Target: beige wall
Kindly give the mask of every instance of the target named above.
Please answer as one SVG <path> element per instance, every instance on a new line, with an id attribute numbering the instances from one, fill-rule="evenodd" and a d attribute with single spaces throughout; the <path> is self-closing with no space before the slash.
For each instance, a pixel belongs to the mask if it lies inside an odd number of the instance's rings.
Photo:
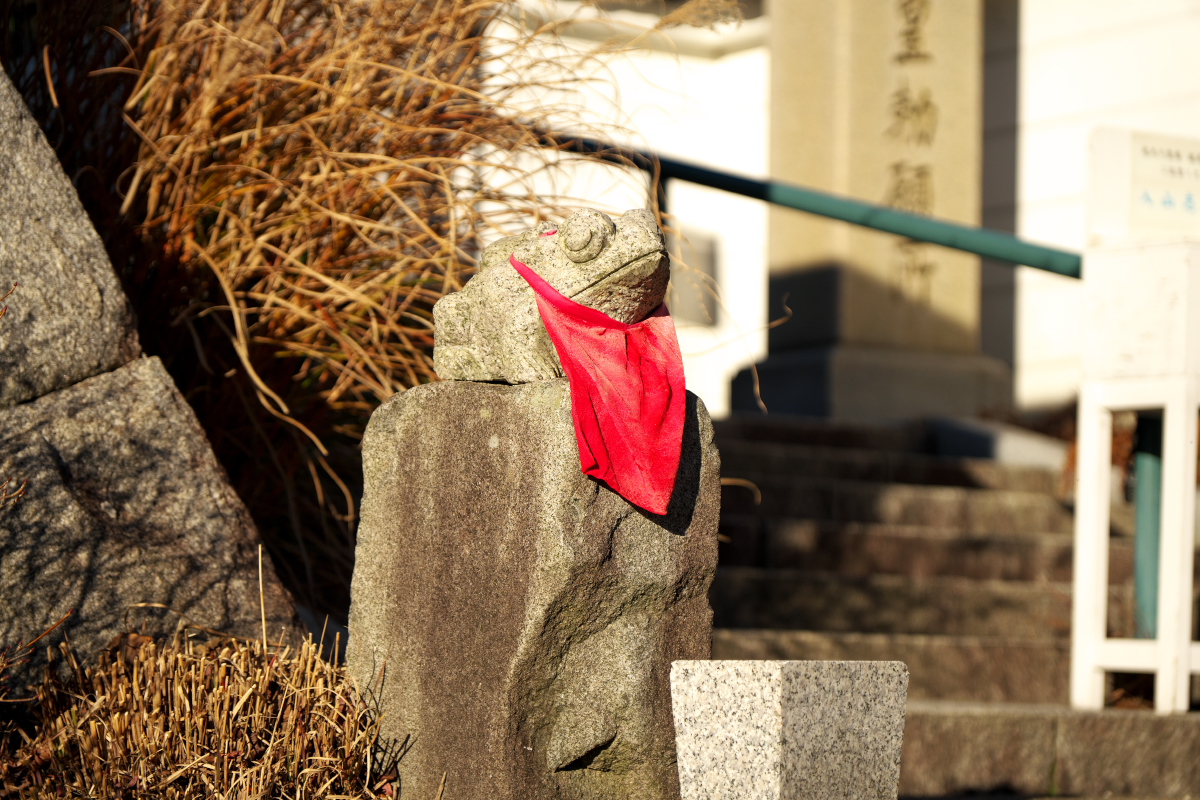
<path id="1" fill-rule="evenodd" d="M 770 169 L 772 178 L 972 224 L 980 223 L 980 180 L 982 21 L 980 0 L 776 0 L 771 7 L 771 94 Z M 975 257 L 791 211 L 771 207 L 769 257 L 774 284 L 792 292 L 789 304 L 797 317 L 780 329 L 780 341 L 791 347 L 837 343 L 896 347 L 947 352 L 977 352 L 979 341 L 979 261 Z"/>
<path id="2" fill-rule="evenodd" d="M 1195 69 L 1197 44 L 1200 40 L 1200 1 L 1185 0 L 1020 0 L 1019 31 L 1016 230 L 1024 238 L 1080 252 L 1088 245 L 1087 218 L 1089 137 L 1099 125 L 1191 138 L 1200 136 L 1200 70 Z M 1076 398 L 1081 374 L 1082 289 L 1079 281 L 1027 268 L 1019 268 L 1016 275 L 1015 343 L 1015 387 L 1017 404 L 1031 410 L 1057 407 Z"/>

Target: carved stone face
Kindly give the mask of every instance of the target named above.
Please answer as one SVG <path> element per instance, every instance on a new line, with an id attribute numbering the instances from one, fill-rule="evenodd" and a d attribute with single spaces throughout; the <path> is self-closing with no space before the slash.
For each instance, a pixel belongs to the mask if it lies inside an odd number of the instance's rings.
<path id="1" fill-rule="evenodd" d="M 519 383 L 561 377 L 561 365 L 541 321 L 533 291 L 508 262 L 511 255 L 534 270 L 562 294 L 628 324 L 642 320 L 663 302 L 669 278 L 669 263 L 661 233 L 651 212 L 642 209 L 626 212 L 616 221 L 597 211 L 582 208 L 558 226 L 546 222 L 525 233 L 498 241 L 484 251 L 478 272 L 461 291 L 441 299 L 435 307 L 435 368 L 442 379 Z"/>
<path id="2" fill-rule="evenodd" d="M 569 217 L 557 230 L 555 235 L 538 235 L 519 244 L 512 253 L 516 258 L 531 267 L 563 294 L 582 304 L 595 308 L 620 321 L 630 323 L 643 319 L 663 302 L 670 274 L 662 235 L 651 212 L 643 209 L 626 212 L 614 223 L 607 215 L 584 208 Z"/>

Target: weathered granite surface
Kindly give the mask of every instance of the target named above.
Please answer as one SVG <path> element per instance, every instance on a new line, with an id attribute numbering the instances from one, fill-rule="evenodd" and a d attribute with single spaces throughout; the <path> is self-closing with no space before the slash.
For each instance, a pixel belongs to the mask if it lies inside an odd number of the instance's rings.
<path id="1" fill-rule="evenodd" d="M 689 400 L 680 475 L 668 514 L 658 518 L 636 508 L 580 471 L 565 379 L 517 385 L 447 382 L 422 386 L 398 395 L 374 413 L 364 440 L 365 491 L 353 582 L 348 663 L 355 680 L 370 688 L 382 714 L 383 733 L 394 747 L 412 736 L 400 767 L 402 797 L 436 798 L 445 775 L 444 800 L 559 798 L 566 800 L 661 800 L 678 797 L 668 673 L 673 660 L 708 658 L 712 618 L 706 595 L 715 567 L 720 468 L 708 415 L 694 395 Z"/>
<path id="2" fill-rule="evenodd" d="M 9 312 L 0 328 L 0 408 L 23 402 L 125 364 L 140 353 L 132 313 L 103 247 L 73 187 L 35 121 L 6 75 L 0 71 L 0 296 L 18 282 L 19 288 L 7 301 Z"/>
<path id="3" fill-rule="evenodd" d="M 1194 798 L 1200 795 L 1200 715 L 1194 713 L 1160 715 L 1149 709 L 1072 710 L 1064 705 L 1038 704 L 914 702 L 909 704 L 900 789 L 905 796 L 927 797 L 1005 795 L 1013 797 L 1087 797 Z"/>
<path id="4" fill-rule="evenodd" d="M 132 628 L 151 634 L 171 635 L 182 618 L 208 628 L 245 637 L 261 637 L 257 534 L 245 507 L 229 485 L 193 413 L 156 357 L 141 360 L 0 413 L 0 474 L 28 479 L 28 493 L 18 504 L 0 511 L 0 644 L 29 640 L 73 608 L 78 612 L 65 626 L 75 646 L 86 658 L 109 644 L 113 637 Z M 268 631 L 272 640 L 299 632 L 291 602 L 264 556 L 264 585 Z M 30 667 L 13 682 L 17 685 L 30 676 Z M 161 604 L 167 608 L 133 606 L 139 603 Z"/>
<path id="5" fill-rule="evenodd" d="M 562 294 L 625 323 L 639 322 L 663 302 L 669 279 L 669 264 L 662 235 L 651 212 L 643 209 L 626 212 L 615 222 L 597 210 L 581 209 L 559 227 L 545 222 L 525 233 L 500 240 L 484 250 L 478 273 L 458 292 L 446 296 L 435 305 L 435 369 L 443 380 L 519 383 L 557 378 L 563 374 L 556 352 L 543 325 L 532 288 L 509 264 L 510 255 L 530 266 Z"/>
<path id="6" fill-rule="evenodd" d="M 901 662 L 795 661 L 677 661 L 671 668 L 672 697 L 677 738 L 678 766 L 683 800 L 834 800 L 895 800 L 897 793 L 909 671 Z"/>

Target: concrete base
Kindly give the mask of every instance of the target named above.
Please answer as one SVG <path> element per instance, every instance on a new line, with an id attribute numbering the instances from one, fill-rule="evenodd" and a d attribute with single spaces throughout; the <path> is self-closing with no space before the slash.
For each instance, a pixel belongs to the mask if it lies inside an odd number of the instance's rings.
<path id="1" fill-rule="evenodd" d="M 771 413 L 829 417 L 843 420 L 873 422 L 929 416 L 975 416 L 984 411 L 1010 407 L 1012 400 L 1011 369 L 1000 360 L 982 355 L 968 355 L 835 344 L 776 354 L 757 366 L 760 396 Z M 733 381 L 731 401 L 734 412 L 760 410 L 755 398 L 753 373 L 744 369 Z"/>

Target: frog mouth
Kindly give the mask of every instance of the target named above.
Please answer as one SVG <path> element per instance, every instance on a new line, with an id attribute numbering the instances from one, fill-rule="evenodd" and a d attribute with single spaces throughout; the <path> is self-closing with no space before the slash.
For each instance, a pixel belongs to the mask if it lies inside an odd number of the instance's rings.
<path id="1" fill-rule="evenodd" d="M 567 296 L 573 299 L 588 292 L 593 289 L 602 287 L 618 279 L 626 273 L 632 270 L 651 257 L 666 255 L 663 247 L 657 247 L 645 253 L 631 259 Z"/>

